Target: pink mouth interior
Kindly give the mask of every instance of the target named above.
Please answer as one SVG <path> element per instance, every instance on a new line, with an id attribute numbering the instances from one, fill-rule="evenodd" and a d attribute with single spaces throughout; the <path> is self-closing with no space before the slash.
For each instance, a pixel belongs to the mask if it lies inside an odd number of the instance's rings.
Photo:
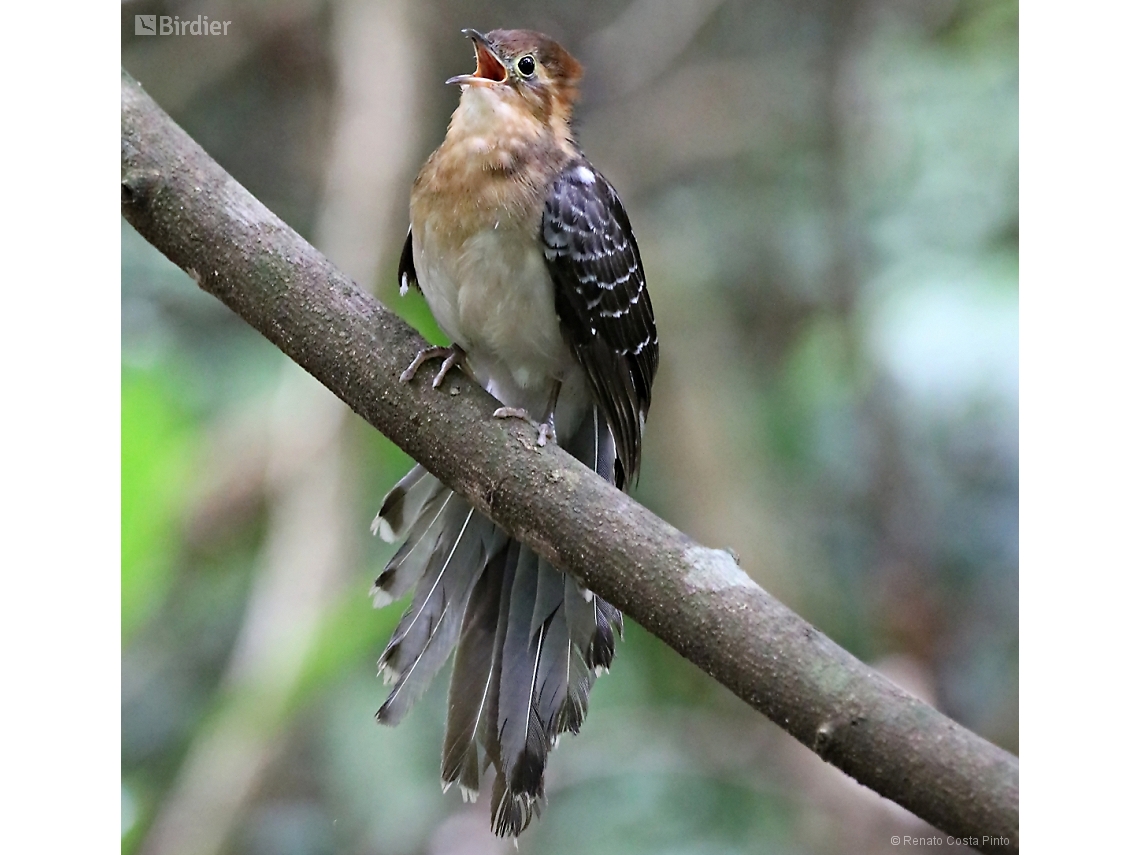
<path id="1" fill-rule="evenodd" d="M 477 67 L 473 76 L 499 82 L 505 81 L 507 76 L 505 68 L 485 46 L 476 41 Z"/>

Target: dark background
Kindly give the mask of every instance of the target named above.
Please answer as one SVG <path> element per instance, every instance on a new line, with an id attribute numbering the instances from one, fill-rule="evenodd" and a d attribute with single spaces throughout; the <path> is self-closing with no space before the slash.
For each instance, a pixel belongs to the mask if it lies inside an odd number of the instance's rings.
<path id="1" fill-rule="evenodd" d="M 587 66 L 578 126 L 584 150 L 620 191 L 640 243 L 659 326 L 662 355 L 637 498 L 706 545 L 733 548 L 759 583 L 861 658 L 998 745 L 1018 751 L 1018 3 L 999 0 L 635 0 L 631 2 L 297 2 L 124 2 L 122 62 L 167 111 L 250 191 L 423 332 L 440 340 L 418 295 L 399 299 L 394 282 L 411 178 L 442 136 L 459 92 L 442 81 L 474 66 L 460 28 L 533 27 L 554 35 Z M 399 729 L 380 728 L 371 718 L 386 694 L 374 664 L 401 609 L 372 610 L 365 592 L 391 550 L 367 532 L 380 500 L 409 460 L 122 224 L 122 740 L 124 853 L 509 853 L 511 846 L 490 836 L 487 797 L 472 807 L 437 788 L 446 681 L 438 682 Z M 597 682 L 584 732 L 552 755 L 545 814 L 519 841 L 522 853 L 890 852 L 890 835 L 933 833 L 907 813 L 844 778 L 630 621 L 612 673 Z M 135 37 L 135 13 L 233 21 L 226 37 Z"/>

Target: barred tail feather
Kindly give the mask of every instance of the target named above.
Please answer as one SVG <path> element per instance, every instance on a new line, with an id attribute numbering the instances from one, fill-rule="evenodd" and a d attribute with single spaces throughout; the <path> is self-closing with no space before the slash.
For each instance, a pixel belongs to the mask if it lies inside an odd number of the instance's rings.
<path id="1" fill-rule="evenodd" d="M 597 615 L 595 602 L 598 598 L 592 595 L 587 600 L 587 592 L 574 579 L 567 577 L 565 581 L 565 611 L 569 637 L 574 654 L 569 665 L 568 689 L 567 702 L 563 710 L 558 732 L 578 733 L 588 710 L 589 693 L 597 676 L 590 652 L 597 632 Z"/>
<path id="2" fill-rule="evenodd" d="M 539 559 L 539 595 L 532 619 L 532 634 L 541 629 L 542 645 L 538 652 L 537 675 L 533 689 L 531 702 L 545 734 L 548 750 L 553 746 L 558 733 L 556 726 L 566 700 L 573 653 L 569 632 L 565 599 L 566 577 L 546 561 Z"/>
<path id="3" fill-rule="evenodd" d="M 491 797 L 492 828 L 497 835 L 517 837 L 541 811 L 547 758 L 562 732 L 578 733 L 587 713 L 590 691 L 598 674 L 612 665 L 616 633 L 622 633 L 622 613 L 500 530 L 418 466 L 391 491 L 374 523 L 374 531 L 406 540 L 375 583 L 373 593 L 378 605 L 416 589 L 411 603 L 379 661 L 382 669 L 396 684 L 376 717 L 394 725 L 420 696 L 453 647 L 458 646 L 450 688 L 441 773 L 444 789 L 457 782 L 465 799 L 475 798 L 482 773 L 495 766 Z M 565 449 L 612 483 L 621 477 L 612 435 L 596 405 Z"/>
<path id="4" fill-rule="evenodd" d="M 623 636 L 624 628 L 623 613 L 611 604 L 599 597 L 594 596 L 597 604 L 600 615 L 606 619 L 610 625 L 612 630 L 616 631 L 619 637 Z"/>
<path id="5" fill-rule="evenodd" d="M 541 797 L 547 747 L 545 736 L 531 703 L 536 681 L 545 628 L 540 626 L 538 633 L 532 635 L 531 624 L 539 591 L 539 557 L 526 545 L 520 547 L 510 601 L 502 657 L 498 717 L 499 738 L 501 754 L 499 773 L 507 782 L 508 796 L 535 798 Z"/>
<path id="6" fill-rule="evenodd" d="M 421 465 L 417 464 L 388 493 L 371 525 L 371 531 L 387 542 L 393 543 L 407 536 L 410 527 L 419 517 L 424 506 L 432 499 L 445 490 L 442 484 Z"/>
<path id="7" fill-rule="evenodd" d="M 528 826 L 532 819 L 540 814 L 540 801 L 535 798 L 513 793 L 509 789 L 505 778 L 501 772 L 496 777 L 493 785 L 491 798 L 492 828 L 495 834 L 501 837 L 516 837 Z"/>
<path id="8" fill-rule="evenodd" d="M 455 494 L 448 490 L 432 498 L 422 510 L 420 516 L 411 527 L 406 540 L 376 579 L 370 593 L 375 608 L 381 608 L 400 598 L 415 586 L 425 573 L 442 535 L 448 518 L 445 514 Z"/>
<path id="9" fill-rule="evenodd" d="M 479 790 L 480 776 L 480 747 L 486 752 L 490 722 L 496 646 L 495 641 L 498 634 L 500 606 L 508 549 L 504 546 L 491 560 L 472 592 L 464 618 L 449 690 L 447 720 L 441 774 L 445 789 L 457 780 L 465 800 L 472 800 Z"/>
<path id="10" fill-rule="evenodd" d="M 382 671 L 395 676 L 395 684 L 390 695 L 377 713 L 378 720 L 387 724 L 396 724 L 423 693 L 456 644 L 468 600 L 483 571 L 489 557 L 505 540 L 505 536 L 487 519 L 476 514 L 469 504 L 455 496 L 443 515 L 445 522 L 424 574 L 417 585 L 411 606 L 401 619 L 379 662 Z"/>
<path id="11" fill-rule="evenodd" d="M 581 600 L 574 600 L 568 607 L 570 632 L 587 668 L 597 673 L 611 666 L 615 650 L 614 630 L 621 634 L 623 627 L 621 611 L 568 578 L 567 589 L 574 588 L 581 594 L 589 608 L 583 610 Z M 567 446 L 568 451 L 609 481 L 623 488 L 613 436 L 595 404 L 590 414 Z M 589 687 L 585 687 L 583 695 L 588 695 Z"/>
<path id="12" fill-rule="evenodd" d="M 586 664 L 599 674 L 603 671 L 608 671 L 611 666 L 615 652 L 615 646 L 614 627 L 611 618 L 615 613 L 620 620 L 620 612 L 596 595 L 591 600 L 595 625 L 595 631 L 593 637 L 584 657 Z"/>
<path id="13" fill-rule="evenodd" d="M 518 541 L 510 541 L 507 548 L 500 594 L 497 624 L 493 652 L 490 692 L 488 702 L 488 722 L 486 752 L 481 772 L 485 772 L 492 763 L 497 770 L 502 767 L 502 750 L 499 725 L 499 717 L 503 662 L 503 652 L 506 642 L 510 604 L 521 546 Z"/>

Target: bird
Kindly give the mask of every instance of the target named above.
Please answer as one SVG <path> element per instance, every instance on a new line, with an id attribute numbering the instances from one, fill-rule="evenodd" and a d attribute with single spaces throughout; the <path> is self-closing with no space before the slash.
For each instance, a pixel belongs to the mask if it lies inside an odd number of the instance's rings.
<path id="1" fill-rule="evenodd" d="M 620 490 L 628 490 L 640 472 L 643 434 L 658 362 L 658 337 L 641 258 L 625 209 L 612 185 L 582 154 L 571 123 L 583 66 L 551 37 L 533 30 L 462 30 L 475 47 L 476 71 L 448 79 L 462 90 L 442 143 L 429 157 L 412 185 L 409 228 L 397 270 L 401 296 L 417 287 L 451 346 L 424 348 L 399 378 L 408 384 L 429 360 L 443 359 L 431 385 L 438 388 L 452 369 L 464 370 L 503 404 L 493 415 L 534 425 L 538 447 L 556 443 Z M 392 689 L 375 717 L 395 726 L 418 699 L 454 649 L 441 769 L 444 791 L 456 782 L 465 801 L 475 801 L 483 775 L 492 767 L 491 828 L 498 836 L 516 838 L 542 810 L 547 759 L 562 734 L 580 732 L 594 681 L 612 665 L 623 613 L 502 530 L 418 464 L 387 495 L 371 529 L 385 540 L 402 544 L 376 580 L 371 593 L 377 608 L 412 593 L 411 601 L 379 659 L 379 670 Z"/>

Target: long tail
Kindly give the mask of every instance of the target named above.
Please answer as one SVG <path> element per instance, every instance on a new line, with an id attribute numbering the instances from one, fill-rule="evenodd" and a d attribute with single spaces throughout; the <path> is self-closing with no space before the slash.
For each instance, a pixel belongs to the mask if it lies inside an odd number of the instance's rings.
<path id="1" fill-rule="evenodd" d="M 613 662 L 616 634 L 622 631 L 622 613 L 504 533 L 418 465 L 388 493 L 372 529 L 390 542 L 405 541 L 372 587 L 377 608 L 415 589 L 412 601 L 379 660 L 380 671 L 395 685 L 376 716 L 381 722 L 395 725 L 418 698 L 458 644 L 450 686 L 441 775 L 445 790 L 456 781 L 465 800 L 475 799 L 484 770 L 495 767 L 491 806 L 493 831 L 500 836 L 517 836 L 540 810 L 547 757 L 563 732 L 578 733 L 587 712 L 589 693 L 597 676 Z M 615 480 L 615 448 L 610 432 L 596 407 L 564 448 L 611 483 Z"/>

